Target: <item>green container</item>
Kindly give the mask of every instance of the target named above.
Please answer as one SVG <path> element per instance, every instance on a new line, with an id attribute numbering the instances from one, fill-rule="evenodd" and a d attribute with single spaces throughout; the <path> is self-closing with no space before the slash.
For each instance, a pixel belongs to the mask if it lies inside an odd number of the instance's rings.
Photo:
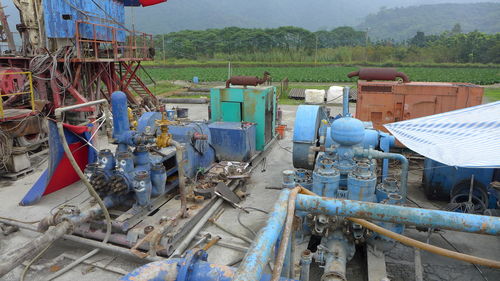
<path id="1" fill-rule="evenodd" d="M 256 124 L 256 149 L 260 151 L 264 150 L 265 146 L 275 137 L 276 131 L 276 88 L 271 86 L 266 87 L 235 87 L 227 88 L 221 87 L 211 89 L 211 121 L 216 122 L 250 122 Z"/>

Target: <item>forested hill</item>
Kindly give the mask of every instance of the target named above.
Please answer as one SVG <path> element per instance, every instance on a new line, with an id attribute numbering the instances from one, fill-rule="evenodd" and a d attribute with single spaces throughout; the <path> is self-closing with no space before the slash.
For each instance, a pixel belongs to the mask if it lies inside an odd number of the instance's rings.
<path id="1" fill-rule="evenodd" d="M 392 38 L 398 41 L 407 39 L 415 35 L 417 31 L 422 31 L 426 34 L 439 34 L 445 31 L 450 30 L 458 23 L 462 32 L 468 32 L 476 30 L 488 33 L 495 33 L 500 32 L 500 3 L 477 3 L 473 4 L 445 4 L 425 5 L 414 7 L 388 9 L 384 9 L 377 13 L 367 16 L 364 22 L 355 28 L 365 31 L 368 30 L 369 35 L 372 40 Z"/>
<path id="2" fill-rule="evenodd" d="M 273 28 L 283 26 L 297 26 L 311 31 L 328 30 L 341 26 L 359 26 L 369 14 L 375 14 L 380 11 L 382 7 L 386 7 L 388 14 L 393 8 L 415 6 L 424 4 L 455 3 L 467 3 L 484 1 L 500 3 L 500 0 L 364 0 L 251 0 L 169 0 L 168 2 L 149 7 L 134 8 L 134 12 L 127 10 L 127 18 L 129 25 L 134 21 L 136 29 L 155 34 L 161 34 L 183 30 L 204 30 L 210 28 L 222 28 L 232 26 L 247 28 Z M 452 10 L 461 6 L 459 5 L 447 5 L 443 8 L 435 9 L 434 13 L 435 17 L 434 22 L 441 18 L 447 21 L 443 24 L 449 27 L 454 25 L 459 18 L 449 19 L 446 13 L 455 14 Z M 481 31 L 485 27 L 481 24 L 471 27 L 464 23 L 464 28 L 476 28 Z M 411 12 L 415 7 L 403 11 Z M 382 23 L 377 19 L 378 24 Z M 409 18 L 413 18 L 410 13 Z"/>

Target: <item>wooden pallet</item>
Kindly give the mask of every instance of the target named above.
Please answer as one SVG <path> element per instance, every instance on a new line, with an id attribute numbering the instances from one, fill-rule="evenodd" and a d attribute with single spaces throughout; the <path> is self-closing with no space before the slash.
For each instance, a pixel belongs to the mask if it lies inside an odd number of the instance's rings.
<path id="1" fill-rule="evenodd" d="M 6 178 L 12 181 L 16 181 L 34 172 L 34 169 L 32 168 L 28 168 L 19 172 L 13 173 L 6 173 L 1 175 L 1 177 Z"/>

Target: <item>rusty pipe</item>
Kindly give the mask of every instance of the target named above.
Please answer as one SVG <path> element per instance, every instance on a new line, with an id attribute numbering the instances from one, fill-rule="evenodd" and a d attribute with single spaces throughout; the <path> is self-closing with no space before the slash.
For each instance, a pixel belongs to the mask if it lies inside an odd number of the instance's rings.
<path id="1" fill-rule="evenodd" d="M 360 80 L 365 80 L 369 81 L 376 80 L 386 80 L 393 81 L 397 78 L 401 78 L 405 84 L 411 81 L 406 74 L 402 72 L 398 72 L 395 68 L 363 68 L 359 70 L 352 72 L 347 75 L 348 78 L 359 77 Z"/>
<path id="2" fill-rule="evenodd" d="M 272 274 L 271 281 L 279 281 L 280 277 L 283 267 L 289 240 L 293 225 L 293 221 L 295 212 L 295 203 L 297 194 L 301 191 L 302 187 L 298 186 L 292 190 L 289 195 L 288 202 L 286 219 L 283 231 L 281 242 L 275 262 L 275 265 Z"/>
<path id="3" fill-rule="evenodd" d="M 2 262 L 0 265 L 0 278 L 6 274 L 15 268 L 19 265 L 24 261 L 33 257 L 45 248 L 51 243 L 58 239 L 69 232 L 73 228 L 73 224 L 68 221 L 63 221 L 63 222 L 54 227 L 50 228 L 47 232 L 31 241 L 31 242 L 26 244 L 22 247 L 11 251 L 1 256 L 0 259 Z"/>
<path id="4" fill-rule="evenodd" d="M 257 86 L 263 84 L 268 81 L 270 77 L 270 73 L 266 71 L 266 73 L 265 71 L 262 78 L 261 78 L 254 76 L 233 76 L 229 79 L 226 82 L 226 88 L 230 88 L 231 85 L 248 86 Z"/>

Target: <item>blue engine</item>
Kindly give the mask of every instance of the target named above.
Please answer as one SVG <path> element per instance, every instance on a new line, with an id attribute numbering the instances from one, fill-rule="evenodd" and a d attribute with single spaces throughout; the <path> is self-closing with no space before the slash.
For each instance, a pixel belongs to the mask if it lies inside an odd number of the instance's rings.
<path id="1" fill-rule="evenodd" d="M 171 190 L 166 188 L 167 177 L 177 170 L 175 147 L 158 148 L 155 146 L 156 138 L 161 133 L 156 121 L 163 119 L 160 112 L 148 112 L 142 115 L 138 122 L 137 129 L 131 129 L 127 105 L 127 99 L 125 94 L 121 92 L 115 92 L 112 96 L 113 130 L 113 138 L 117 148 L 115 153 L 108 149 L 99 151 L 97 162 L 87 165 L 84 173 L 102 198 L 109 197 L 117 198 L 122 201 L 134 198 L 135 206 L 150 207 L 153 198 L 160 196 Z M 184 149 L 184 172 L 186 177 L 192 178 L 199 169 L 207 169 L 215 162 L 215 150 L 210 146 L 211 139 L 208 124 L 201 122 L 192 122 L 187 124 L 177 123 L 167 126 L 172 139 L 182 144 Z"/>
<path id="2" fill-rule="evenodd" d="M 408 161 L 402 155 L 389 153 L 389 149 L 394 143 L 394 137 L 387 134 L 366 128 L 367 124 L 350 116 L 344 104 L 344 114 L 332 120 L 322 106 L 301 105 L 297 112 L 294 131 L 294 148 L 293 159 L 296 170 L 283 171 L 283 188 L 290 188 L 299 184 L 317 194 L 326 197 L 398 205 L 405 202 Z M 355 255 L 355 245 L 363 243 L 376 243 L 384 245 L 391 242 L 389 238 L 377 235 L 342 217 L 330 217 L 320 214 L 296 213 L 301 219 L 302 227 L 299 231 L 299 236 L 303 239 L 310 237 L 308 249 L 314 253 L 315 260 L 325 267 L 325 274 L 333 274 L 345 277 L 345 272 L 339 269 L 339 263 L 344 265 Z M 398 179 L 389 176 L 388 159 L 399 160 L 403 167 Z M 376 222 L 381 226 L 397 233 L 403 233 L 404 225 Z M 379 172 L 377 159 L 380 159 L 383 171 Z"/>

